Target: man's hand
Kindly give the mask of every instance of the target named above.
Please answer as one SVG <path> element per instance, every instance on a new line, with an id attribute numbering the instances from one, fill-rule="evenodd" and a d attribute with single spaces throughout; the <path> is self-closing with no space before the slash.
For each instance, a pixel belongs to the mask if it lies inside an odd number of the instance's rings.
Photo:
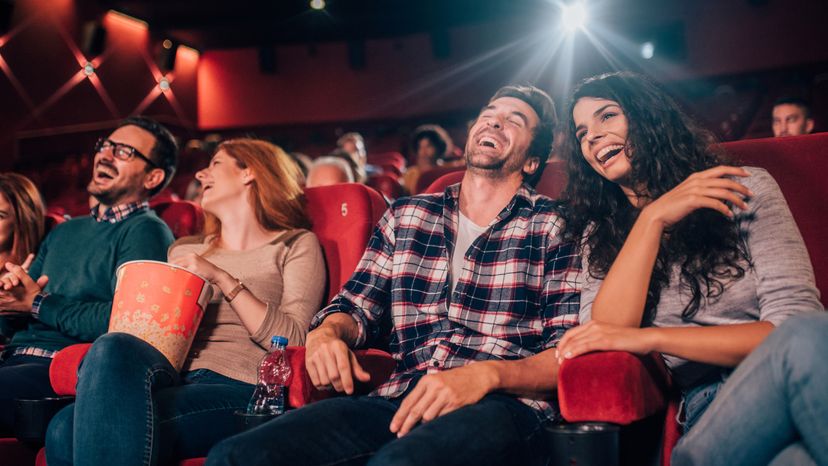
<path id="1" fill-rule="evenodd" d="M 370 374 L 361 367 L 356 358 L 345 342 L 341 339 L 329 328 L 321 327 L 308 333 L 306 341 L 306 367 L 311 381 L 318 390 L 334 388 L 337 392 L 344 392 L 350 395 L 354 393 L 354 378 L 362 382 L 369 382 Z"/>
<path id="2" fill-rule="evenodd" d="M 589 352 L 598 351 L 624 351 L 642 355 L 647 354 L 655 350 L 652 336 L 653 328 L 645 328 L 627 327 L 593 320 L 568 330 L 557 346 L 557 362 L 562 363 L 564 359 L 570 359 Z"/>
<path id="3" fill-rule="evenodd" d="M 18 284 L 8 290 L 0 291 L 0 309 L 21 312 L 30 312 L 32 307 L 35 296 L 41 292 L 48 282 L 48 276 L 42 276 L 36 281 L 32 280 L 22 266 L 6 263 L 5 267 L 9 274 L 14 276 Z"/>
<path id="4" fill-rule="evenodd" d="M 465 366 L 434 374 L 425 375 L 419 381 L 416 386 L 406 397 L 401 404 L 390 425 L 390 430 L 401 437 L 407 434 L 417 423 L 430 421 L 462 407 L 476 403 L 497 386 L 497 375 L 494 369 L 485 362 L 477 362 Z"/>

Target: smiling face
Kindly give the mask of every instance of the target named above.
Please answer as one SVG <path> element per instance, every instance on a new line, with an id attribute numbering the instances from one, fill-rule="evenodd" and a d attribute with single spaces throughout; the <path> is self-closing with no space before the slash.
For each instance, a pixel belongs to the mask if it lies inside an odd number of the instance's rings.
<path id="1" fill-rule="evenodd" d="M 201 206 L 208 212 L 215 214 L 224 207 L 238 205 L 239 202 L 247 202 L 249 184 L 252 180 L 249 169 L 244 169 L 240 167 L 236 159 L 227 154 L 224 150 L 219 150 L 213 157 L 208 167 L 196 173 L 196 178 L 202 183 L 202 193 Z"/>
<path id="2" fill-rule="evenodd" d="M 538 168 L 538 157 L 529 157 L 528 152 L 534 136 L 534 131 L 539 122 L 538 116 L 528 103 L 513 97 L 502 97 L 492 101 L 482 111 L 470 130 L 465 150 L 466 163 L 469 170 L 491 177 L 504 177 L 517 172 L 532 173 Z"/>
<path id="3" fill-rule="evenodd" d="M 631 151 L 627 143 L 628 133 L 628 120 L 619 104 L 611 100 L 600 98 L 585 97 L 578 100 L 573 109 L 573 117 L 575 128 L 575 136 L 579 143 L 583 157 L 592 168 L 600 175 L 608 180 L 616 183 L 625 188 L 629 188 L 629 180 L 632 170 L 632 166 L 630 161 Z"/>
<path id="4" fill-rule="evenodd" d="M 115 157 L 112 148 L 106 148 L 95 154 L 92 179 L 87 188 L 88 192 L 102 204 L 106 206 L 112 206 L 129 202 L 137 202 L 145 199 L 153 186 L 148 186 L 150 170 L 148 163 L 135 155 L 129 160 L 121 160 Z M 149 157 L 154 147 L 156 141 L 154 136 L 149 132 L 137 126 L 127 125 L 115 130 L 108 138 L 112 142 L 129 145 Z"/>
<path id="5" fill-rule="evenodd" d="M 773 108 L 772 115 L 772 128 L 775 137 L 781 137 L 801 135 L 810 133 L 813 129 L 814 125 L 813 119 L 807 118 L 805 108 L 798 105 L 785 103 L 777 105 Z"/>

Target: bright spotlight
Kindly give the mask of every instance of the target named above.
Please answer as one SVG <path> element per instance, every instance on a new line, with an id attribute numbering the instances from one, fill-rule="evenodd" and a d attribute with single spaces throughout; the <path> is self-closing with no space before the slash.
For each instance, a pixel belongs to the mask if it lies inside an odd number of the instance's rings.
<path id="1" fill-rule="evenodd" d="M 321 10 L 325 8 L 326 4 L 325 0 L 310 0 L 309 4 L 311 8 L 317 10 Z"/>
<path id="2" fill-rule="evenodd" d="M 167 77 L 165 76 L 159 80 L 159 87 L 162 92 L 167 92 L 170 88 L 170 83 Z"/>
<path id="3" fill-rule="evenodd" d="M 89 62 L 88 62 L 83 66 L 83 71 L 86 76 L 90 76 L 95 73 L 95 68 L 93 64 Z"/>
<path id="4" fill-rule="evenodd" d="M 576 1 L 562 6 L 562 15 L 561 24 L 570 33 L 584 28 L 588 19 L 588 13 L 585 5 L 580 1 Z"/>
<path id="5" fill-rule="evenodd" d="M 642 44 L 640 52 L 642 57 L 643 58 L 648 60 L 654 57 L 655 46 L 653 42 L 647 41 Z"/>

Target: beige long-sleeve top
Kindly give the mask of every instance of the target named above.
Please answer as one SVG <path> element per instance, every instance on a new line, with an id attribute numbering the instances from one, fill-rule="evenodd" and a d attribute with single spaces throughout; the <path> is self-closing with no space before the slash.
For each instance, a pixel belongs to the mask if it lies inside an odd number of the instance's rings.
<path id="1" fill-rule="evenodd" d="M 234 251 L 217 248 L 207 251 L 210 238 L 196 237 L 181 238 L 172 245 L 169 252 L 170 259 L 189 253 L 207 254 L 203 257 L 243 282 L 252 294 L 267 304 L 267 314 L 259 329 L 253 334 L 249 333 L 232 307 L 226 302 L 217 286 L 213 286 L 213 297 L 206 310 L 183 368 L 183 372 L 199 369 L 208 369 L 228 377 L 251 384 L 256 384 L 258 364 L 269 347 L 272 335 L 287 336 L 290 345 L 303 345 L 311 318 L 321 307 L 325 287 L 326 273 L 322 251 L 316 236 L 310 231 L 298 229 L 286 231 L 269 243 L 254 249 L 243 251 Z"/>

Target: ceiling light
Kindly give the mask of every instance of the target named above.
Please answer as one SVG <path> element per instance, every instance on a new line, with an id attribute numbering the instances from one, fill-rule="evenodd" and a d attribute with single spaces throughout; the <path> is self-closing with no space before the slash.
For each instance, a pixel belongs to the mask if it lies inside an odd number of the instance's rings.
<path id="1" fill-rule="evenodd" d="M 159 87 L 162 92 L 168 91 L 170 88 L 170 83 L 167 77 L 163 76 L 159 81 Z"/>
<path id="2" fill-rule="evenodd" d="M 95 73 L 95 68 L 93 64 L 87 61 L 83 68 L 83 72 L 86 76 L 90 76 Z"/>
<path id="3" fill-rule="evenodd" d="M 570 33 L 584 28 L 588 19 L 588 13 L 585 5 L 580 0 L 566 5 L 562 5 L 562 15 L 561 24 Z"/>
<path id="4" fill-rule="evenodd" d="M 654 57 L 655 46 L 653 42 L 647 41 L 642 44 L 640 52 L 643 59 L 650 59 Z"/>
<path id="5" fill-rule="evenodd" d="M 310 0 L 309 4 L 311 8 L 317 10 L 321 10 L 325 8 L 326 4 L 325 0 Z"/>

